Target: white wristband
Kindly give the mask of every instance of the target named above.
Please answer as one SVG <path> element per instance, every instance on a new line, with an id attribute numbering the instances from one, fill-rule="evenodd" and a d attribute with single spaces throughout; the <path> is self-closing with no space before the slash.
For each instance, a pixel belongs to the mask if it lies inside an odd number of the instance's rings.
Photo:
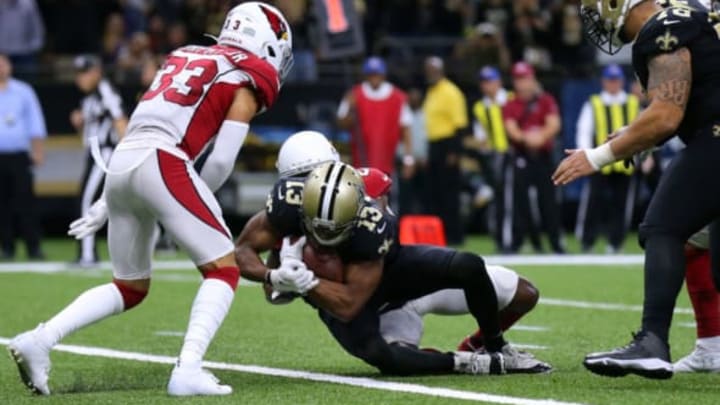
<path id="1" fill-rule="evenodd" d="M 609 143 L 605 143 L 593 149 L 586 149 L 584 150 L 590 164 L 596 171 L 605 166 L 616 161 L 616 159 L 613 153 Z"/>

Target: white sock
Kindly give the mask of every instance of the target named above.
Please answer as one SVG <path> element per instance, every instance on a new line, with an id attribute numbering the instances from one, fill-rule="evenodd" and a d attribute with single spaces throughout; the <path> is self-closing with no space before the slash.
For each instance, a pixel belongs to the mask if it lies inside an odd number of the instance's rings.
<path id="1" fill-rule="evenodd" d="M 233 300 L 235 292 L 226 282 L 215 279 L 205 279 L 201 285 L 192 306 L 189 323 L 179 358 L 179 364 L 199 365 L 203 358 L 210 342 L 219 328 L 227 313 Z"/>
<path id="2" fill-rule="evenodd" d="M 720 351 L 720 336 L 713 336 L 715 337 L 702 338 L 698 338 L 696 342 L 696 346 L 700 347 L 707 350 L 714 351 Z"/>
<path id="3" fill-rule="evenodd" d="M 84 292 L 65 308 L 47 322 L 40 328 L 42 341 L 50 348 L 58 343 L 61 339 L 79 329 L 113 315 L 121 313 L 125 307 L 122 296 L 115 284 L 109 283 L 91 289 Z"/>

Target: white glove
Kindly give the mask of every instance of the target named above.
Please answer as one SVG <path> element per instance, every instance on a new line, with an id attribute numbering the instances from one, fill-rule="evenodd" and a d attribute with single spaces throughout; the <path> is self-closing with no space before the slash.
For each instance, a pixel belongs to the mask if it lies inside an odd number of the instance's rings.
<path id="1" fill-rule="evenodd" d="M 80 240 L 98 231 L 104 225 L 108 218 L 108 212 L 106 203 L 103 197 L 98 200 L 90 207 L 85 215 L 71 223 L 67 234 L 76 238 L 75 239 Z"/>
<path id="2" fill-rule="evenodd" d="M 280 292 L 295 292 L 304 295 L 310 290 L 317 286 L 319 282 L 312 271 L 308 270 L 304 263 L 298 259 L 286 258 L 278 269 L 270 270 L 266 276 L 266 282 L 272 286 L 275 291 Z"/>
<path id="3" fill-rule="evenodd" d="M 302 261 L 303 251 L 304 246 L 306 242 L 306 237 L 304 236 L 293 242 L 295 243 L 291 242 L 290 237 L 283 238 L 282 246 L 279 255 L 281 264 L 287 259 L 294 259 Z"/>
<path id="4" fill-rule="evenodd" d="M 273 290 L 267 298 L 269 303 L 275 305 L 285 305 L 291 303 L 294 299 L 298 297 L 298 293 L 288 292 L 280 292 Z"/>

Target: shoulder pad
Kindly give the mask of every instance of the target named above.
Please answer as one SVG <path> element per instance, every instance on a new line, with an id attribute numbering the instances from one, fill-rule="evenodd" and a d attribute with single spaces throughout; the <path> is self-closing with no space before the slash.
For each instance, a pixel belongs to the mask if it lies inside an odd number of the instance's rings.
<path id="1" fill-rule="evenodd" d="M 665 53 L 670 53 L 687 46 L 701 31 L 706 19 L 693 9 L 686 7 L 669 7 L 653 16 L 645 25 L 639 33 L 634 46 L 634 52 L 639 54 L 650 55 Z"/>
<path id="2" fill-rule="evenodd" d="M 277 181 L 266 200 L 266 212 L 271 225 L 278 231 L 284 235 L 295 234 L 300 234 L 301 229 L 300 222 L 300 211 L 302 204 L 302 195 L 304 184 L 303 179 L 297 178 L 288 178 Z"/>

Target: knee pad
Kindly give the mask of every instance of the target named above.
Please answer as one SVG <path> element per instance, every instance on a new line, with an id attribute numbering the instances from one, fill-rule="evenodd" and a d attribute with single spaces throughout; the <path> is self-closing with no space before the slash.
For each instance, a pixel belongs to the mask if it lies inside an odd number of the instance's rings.
<path id="1" fill-rule="evenodd" d="M 140 304 L 148 294 L 148 290 L 142 291 L 133 289 L 123 284 L 113 280 L 113 283 L 119 291 L 123 299 L 124 311 L 126 311 Z"/>
<path id="2" fill-rule="evenodd" d="M 226 283 L 234 290 L 236 289 L 240 278 L 240 272 L 238 267 L 230 266 L 226 267 L 223 267 L 210 271 L 203 273 L 203 279 L 216 279 L 222 281 Z"/>

